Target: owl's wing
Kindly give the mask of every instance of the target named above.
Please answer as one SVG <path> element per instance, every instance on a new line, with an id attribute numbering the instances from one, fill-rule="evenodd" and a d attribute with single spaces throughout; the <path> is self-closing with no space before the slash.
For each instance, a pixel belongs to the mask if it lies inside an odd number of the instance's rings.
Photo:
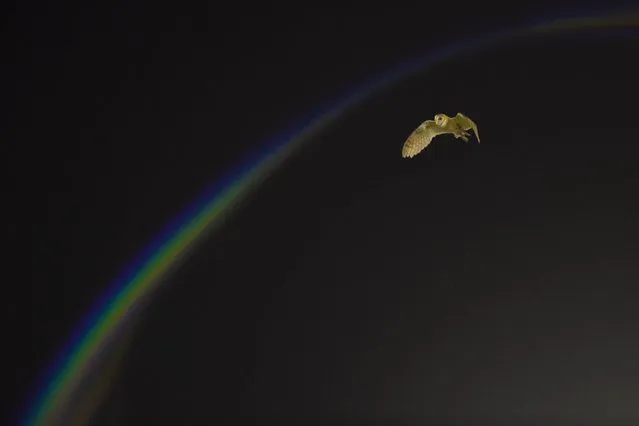
<path id="1" fill-rule="evenodd" d="M 413 131 L 406 140 L 403 146 L 402 153 L 402 158 L 411 158 L 415 156 L 428 146 L 434 137 L 443 133 L 447 133 L 447 131 L 439 126 L 432 120 L 427 120 L 421 124 L 418 128 Z"/>
<path id="2" fill-rule="evenodd" d="M 477 126 L 472 120 L 461 113 L 456 113 L 458 114 L 454 117 L 455 123 L 465 131 L 471 130 L 472 129 L 479 143 L 480 139 Z"/>

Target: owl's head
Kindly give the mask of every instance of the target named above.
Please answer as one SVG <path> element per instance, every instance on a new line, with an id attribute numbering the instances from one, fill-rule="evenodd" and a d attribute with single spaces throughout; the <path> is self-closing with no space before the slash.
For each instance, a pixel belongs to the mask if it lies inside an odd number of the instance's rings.
<path id="1" fill-rule="evenodd" d="M 436 114 L 434 117 L 435 122 L 438 126 L 442 126 L 446 125 L 448 117 L 446 115 L 442 114 Z"/>

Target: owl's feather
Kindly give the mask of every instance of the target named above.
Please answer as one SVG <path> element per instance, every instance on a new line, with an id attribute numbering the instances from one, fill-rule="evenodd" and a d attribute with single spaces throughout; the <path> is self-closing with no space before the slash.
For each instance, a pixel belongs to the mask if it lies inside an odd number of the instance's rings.
<path id="1" fill-rule="evenodd" d="M 440 134 L 451 132 L 439 126 L 432 120 L 427 120 L 411 133 L 404 143 L 402 151 L 402 156 L 405 158 L 412 158 L 428 146 L 434 137 Z"/>
<path id="2" fill-rule="evenodd" d="M 465 131 L 471 130 L 472 129 L 477 139 L 478 143 L 480 142 L 480 138 L 478 133 L 478 129 L 475 123 L 470 119 L 461 113 L 456 113 L 458 114 L 453 118 L 457 125 Z"/>

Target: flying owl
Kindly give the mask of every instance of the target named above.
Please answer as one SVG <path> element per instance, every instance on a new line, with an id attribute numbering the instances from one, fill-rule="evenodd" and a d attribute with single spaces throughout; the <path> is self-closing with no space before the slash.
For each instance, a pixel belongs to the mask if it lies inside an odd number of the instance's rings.
<path id="1" fill-rule="evenodd" d="M 473 121 L 461 113 L 457 113 L 455 117 L 450 117 L 444 114 L 438 114 L 434 116 L 434 120 L 429 120 L 425 121 L 416 129 L 412 132 L 403 145 L 402 153 L 402 157 L 407 158 L 412 158 L 428 146 L 434 137 L 441 134 L 453 134 L 456 138 L 460 138 L 468 143 L 470 133 L 467 131 L 472 129 L 477 139 L 478 143 L 480 142 L 477 126 Z"/>

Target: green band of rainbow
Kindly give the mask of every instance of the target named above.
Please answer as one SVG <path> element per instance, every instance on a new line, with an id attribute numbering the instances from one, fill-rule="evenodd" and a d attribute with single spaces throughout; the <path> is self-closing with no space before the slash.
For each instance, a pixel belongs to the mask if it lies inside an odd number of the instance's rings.
<path id="1" fill-rule="evenodd" d="M 314 133 L 345 113 L 348 109 L 382 89 L 413 73 L 422 71 L 428 66 L 467 51 L 473 51 L 501 40 L 506 40 L 515 36 L 542 34 L 585 29 L 630 28 L 639 28 L 639 12 L 626 12 L 601 16 L 559 19 L 548 23 L 505 32 L 473 42 L 448 48 L 423 60 L 407 63 L 384 77 L 353 91 L 339 103 L 323 110 L 305 125 L 295 129 L 267 152 L 251 159 L 241 169 L 220 185 L 208 192 L 169 227 L 141 258 L 112 288 L 89 317 L 63 354 L 41 392 L 35 404 L 31 405 L 22 424 L 38 426 L 54 424 L 57 417 L 65 408 L 95 360 L 144 298 L 149 296 L 167 276 L 194 248 L 201 239 L 222 222 L 223 218 L 230 213 L 235 205 L 253 190 L 274 170 L 308 141 Z"/>

